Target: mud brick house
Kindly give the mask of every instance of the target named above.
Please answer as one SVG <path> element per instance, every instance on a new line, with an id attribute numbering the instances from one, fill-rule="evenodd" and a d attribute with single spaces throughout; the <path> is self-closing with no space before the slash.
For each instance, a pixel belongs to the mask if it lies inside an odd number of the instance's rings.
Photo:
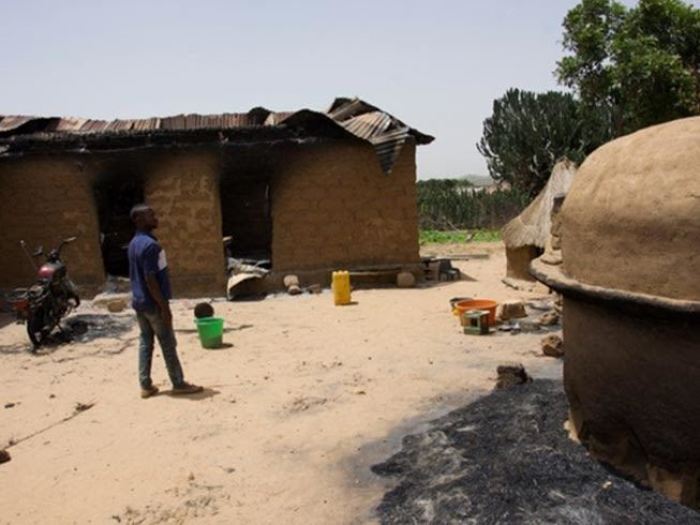
<path id="1" fill-rule="evenodd" d="M 125 246 L 133 232 L 127 212 L 134 203 L 146 200 L 161 215 L 161 226 L 157 233 L 168 254 L 175 294 L 180 297 L 225 294 L 226 278 L 222 237 L 232 235 L 234 257 L 271 260 L 270 284 L 279 282 L 284 274 L 295 271 L 302 278 L 326 279 L 331 270 L 394 266 L 412 269 L 419 264 L 417 229 L 415 148 L 434 140 L 360 99 L 338 98 L 325 113 L 306 110 L 281 114 L 258 107 L 244 114 L 185 115 L 163 118 L 105 121 L 70 118 L 41 118 L 21 116 L 0 116 L 0 289 L 28 284 L 34 274 L 18 243 L 22 239 L 33 245 L 53 246 L 63 237 L 79 234 L 79 240 L 66 249 L 65 256 L 74 280 L 87 291 L 98 290 L 108 274 L 126 275 Z"/>

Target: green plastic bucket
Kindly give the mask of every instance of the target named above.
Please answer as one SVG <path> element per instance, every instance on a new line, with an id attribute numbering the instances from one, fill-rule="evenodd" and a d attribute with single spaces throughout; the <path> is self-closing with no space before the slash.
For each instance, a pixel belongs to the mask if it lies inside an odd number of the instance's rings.
<path id="1" fill-rule="evenodd" d="M 206 318 L 195 319 L 201 344 L 205 348 L 219 348 L 222 344 L 224 319 L 220 318 L 214 317 L 204 317 Z"/>

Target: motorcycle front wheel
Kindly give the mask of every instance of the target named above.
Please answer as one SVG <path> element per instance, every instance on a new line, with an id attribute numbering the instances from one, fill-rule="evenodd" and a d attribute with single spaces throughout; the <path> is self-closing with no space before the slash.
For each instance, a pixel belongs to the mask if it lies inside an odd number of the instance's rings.
<path id="1" fill-rule="evenodd" d="M 47 318 L 47 313 L 45 307 L 41 306 L 35 310 L 30 311 L 27 323 L 27 332 L 30 340 L 33 345 L 33 350 L 37 349 L 43 344 L 50 333 L 51 329 L 51 324 Z"/>

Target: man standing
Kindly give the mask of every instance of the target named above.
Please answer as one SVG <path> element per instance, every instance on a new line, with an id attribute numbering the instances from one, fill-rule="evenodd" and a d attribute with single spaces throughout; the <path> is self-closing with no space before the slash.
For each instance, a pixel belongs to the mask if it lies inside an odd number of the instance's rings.
<path id="1" fill-rule="evenodd" d="M 158 338 L 169 376 L 173 386 L 172 394 L 193 394 L 203 391 L 202 387 L 185 382 L 176 349 L 176 340 L 172 324 L 172 315 L 169 304 L 171 293 L 169 277 L 165 252 L 159 244 L 152 232 L 159 224 L 155 213 L 148 205 L 140 204 L 132 208 L 130 215 L 136 227 L 136 232 L 129 245 L 128 254 L 133 307 L 136 313 L 140 329 L 139 360 L 139 378 L 142 398 L 148 398 L 158 393 L 158 389 L 151 381 L 151 368 L 154 343 L 154 336 Z"/>

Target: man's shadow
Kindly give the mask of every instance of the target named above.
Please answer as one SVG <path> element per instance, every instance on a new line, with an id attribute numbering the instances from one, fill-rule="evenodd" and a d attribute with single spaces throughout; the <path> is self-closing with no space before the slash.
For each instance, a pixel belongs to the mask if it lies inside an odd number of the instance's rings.
<path id="1" fill-rule="evenodd" d="M 160 392 L 156 395 L 166 395 L 173 398 L 186 399 L 192 401 L 198 401 L 210 398 L 220 394 L 220 391 L 212 388 L 205 387 L 203 391 L 195 394 L 177 394 L 172 390 L 165 390 Z"/>

